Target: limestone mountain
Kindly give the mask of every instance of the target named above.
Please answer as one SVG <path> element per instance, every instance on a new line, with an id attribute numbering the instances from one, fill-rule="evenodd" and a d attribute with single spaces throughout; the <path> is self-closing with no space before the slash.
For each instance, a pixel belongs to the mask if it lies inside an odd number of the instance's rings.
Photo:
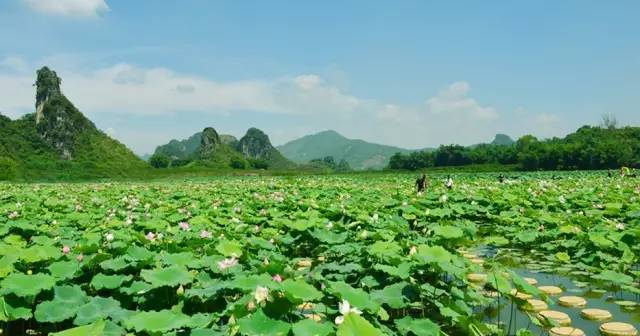
<path id="1" fill-rule="evenodd" d="M 505 134 L 496 134 L 494 139 L 491 143 L 491 144 L 496 145 L 507 145 L 507 146 L 515 144 L 515 142 L 512 138 Z"/>
<path id="2" fill-rule="evenodd" d="M 285 169 L 294 167 L 295 165 L 282 156 L 272 145 L 267 135 L 259 129 L 252 128 L 239 140 L 232 135 L 220 134 L 212 127 L 208 127 L 184 140 L 172 140 L 168 143 L 157 147 L 153 155 L 163 155 L 169 157 L 171 166 L 190 165 L 197 165 L 215 168 L 243 168 L 249 166 L 256 168 L 266 168 Z"/>
<path id="3" fill-rule="evenodd" d="M 79 178 L 125 176 L 148 166 L 131 152 L 127 147 L 103 133 L 66 98 L 61 89 L 62 81 L 52 69 L 44 67 L 37 71 L 35 113 L 28 114 L 15 121 L 5 117 L 0 117 L 0 171 L 0 178 Z"/>
<path id="4" fill-rule="evenodd" d="M 219 168 L 228 168 L 235 165 L 245 165 L 243 156 L 238 152 L 229 144 L 228 140 L 230 140 L 229 136 L 224 138 L 217 133 L 215 129 L 211 127 L 206 127 L 201 133 L 201 138 L 199 147 L 195 155 L 200 165 Z M 223 139 L 227 140 L 226 143 Z"/>
<path id="5" fill-rule="evenodd" d="M 277 147 L 283 155 L 290 160 L 297 163 L 305 163 L 315 159 L 327 157 L 333 157 L 337 163 L 343 159 L 354 169 L 382 169 L 387 165 L 391 156 L 397 152 L 404 153 L 413 152 L 411 150 L 367 142 L 363 140 L 349 139 L 332 130 L 329 130 L 306 136 L 289 142 L 283 145 Z"/>
<path id="6" fill-rule="evenodd" d="M 271 167 L 280 169 L 293 167 L 293 163 L 285 158 L 271 143 L 268 136 L 263 132 L 256 128 L 250 128 L 242 138 L 238 142 L 236 147 L 247 159 L 264 161 Z"/>
<path id="7" fill-rule="evenodd" d="M 154 153 L 157 154 L 162 154 L 167 156 L 174 160 L 190 160 L 197 159 L 201 144 L 203 132 L 197 132 L 188 138 L 183 140 L 172 139 L 169 143 L 157 147 Z M 225 134 L 218 134 L 221 143 L 229 145 L 233 148 L 235 148 L 237 144 L 237 140 L 234 136 Z"/>

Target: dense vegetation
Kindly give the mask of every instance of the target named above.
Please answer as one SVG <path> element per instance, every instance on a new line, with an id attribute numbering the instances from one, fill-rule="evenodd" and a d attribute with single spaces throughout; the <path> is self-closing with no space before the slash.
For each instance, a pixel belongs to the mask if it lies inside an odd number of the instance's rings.
<path id="1" fill-rule="evenodd" d="M 523 136 L 512 145 L 488 144 L 466 147 L 455 145 L 442 146 L 434 151 L 427 151 L 415 152 L 407 154 L 397 153 L 390 159 L 389 168 L 413 170 L 433 167 L 456 166 L 479 164 L 518 164 L 521 169 L 528 170 L 578 170 L 613 169 L 623 166 L 640 167 L 640 127 L 613 128 L 585 126 L 563 138 L 554 138 L 546 140 L 539 140 L 532 135 Z"/>
<path id="2" fill-rule="evenodd" d="M 198 167 L 204 167 L 220 169 L 290 169 L 295 168 L 295 164 L 287 160 L 277 149 L 273 147 L 267 135 L 263 131 L 251 127 L 239 141 L 231 135 L 219 134 L 212 127 L 207 127 L 203 132 L 199 132 L 184 140 L 172 140 L 168 143 L 157 147 L 154 153 L 149 160 L 150 165 L 155 168 Z"/>
<path id="3" fill-rule="evenodd" d="M 210 180 L 155 183 L 60 184 L 30 185 L 0 183 L 0 326 L 7 335 L 31 334 L 36 335 L 71 329 L 58 335 L 121 335 L 127 332 L 143 335 L 396 335 L 438 336 L 442 335 L 499 335 L 506 325 L 490 324 L 480 312 L 482 308 L 507 299 L 526 309 L 521 293 L 552 301 L 490 255 L 468 254 L 479 244 L 527 251 L 529 263 L 586 277 L 594 288 L 616 288 L 636 293 L 640 272 L 633 267 L 640 257 L 640 190 L 632 180 L 580 174 L 566 174 L 562 180 L 550 180 L 544 175 L 528 175 L 500 184 L 493 175 L 457 177 L 452 190 L 438 183 L 431 186 L 426 194 L 416 195 L 412 187 L 412 176 L 387 174 L 372 178 L 356 175 L 301 178 L 218 178 Z M 486 274 L 482 283 L 470 274 Z M 533 335 L 523 331 L 517 335 Z"/>
<path id="4" fill-rule="evenodd" d="M 12 121 L 7 118 L 0 116 L 0 168 L 0 180 L 11 179 L 39 180 L 44 179 L 84 179 L 104 177 L 115 177 L 128 176 L 145 169 L 149 166 L 138 158 L 125 146 L 96 129 L 85 129 L 78 133 L 74 140 L 73 159 L 69 160 L 61 158 L 60 152 L 39 135 L 35 121 L 35 114 L 28 114 L 17 120 Z"/>

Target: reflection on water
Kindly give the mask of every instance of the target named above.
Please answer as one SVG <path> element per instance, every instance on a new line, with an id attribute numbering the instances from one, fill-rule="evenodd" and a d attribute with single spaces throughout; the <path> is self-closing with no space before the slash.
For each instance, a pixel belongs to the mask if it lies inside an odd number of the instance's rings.
<path id="1" fill-rule="evenodd" d="M 538 286 L 553 285 L 563 289 L 563 293 L 559 296 L 551 296 L 548 301 L 549 309 L 563 312 L 569 315 L 572 321 L 571 326 L 581 329 L 588 335 L 600 335 L 599 328 L 602 322 L 588 320 L 580 316 L 581 310 L 585 308 L 594 308 L 608 310 L 613 316 L 612 321 L 630 323 L 640 330 L 640 296 L 632 293 L 609 288 L 603 288 L 603 284 L 590 279 L 588 272 L 584 272 L 574 267 L 565 265 L 558 267 L 555 263 L 535 258 L 531 258 L 531 254 L 525 258 L 521 253 L 512 250 L 500 251 L 485 246 L 475 252 L 488 258 L 493 257 L 523 277 L 535 278 L 538 282 Z M 531 322 L 528 314 L 520 309 L 510 300 L 503 297 L 481 311 L 483 318 L 488 322 L 502 325 L 505 330 L 509 329 L 508 335 L 514 335 L 519 328 L 527 328 L 536 334 L 543 334 L 543 330 Z M 565 296 L 581 296 L 587 300 L 586 306 L 581 308 L 572 308 L 561 306 L 557 303 L 558 297 Z M 616 301 L 626 301 L 636 302 L 635 306 L 630 309 L 617 304 Z"/>

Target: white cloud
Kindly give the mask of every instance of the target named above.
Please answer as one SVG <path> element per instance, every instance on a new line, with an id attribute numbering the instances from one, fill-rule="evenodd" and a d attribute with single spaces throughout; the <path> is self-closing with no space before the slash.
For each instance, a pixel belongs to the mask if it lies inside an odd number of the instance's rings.
<path id="1" fill-rule="evenodd" d="M 80 17 L 96 17 L 101 14 L 108 11 L 109 7 L 105 1 L 106 0 L 23 0 L 28 7 L 36 11 L 47 14 L 63 16 Z"/>
<path id="2" fill-rule="evenodd" d="M 440 91 L 437 96 L 427 100 L 427 108 L 429 112 L 433 114 L 462 115 L 469 117 L 481 119 L 494 119 L 498 117 L 497 113 L 494 108 L 481 106 L 476 100 L 468 96 L 470 88 L 468 82 L 460 81 L 452 84 L 444 90 Z"/>
<path id="3" fill-rule="evenodd" d="M 107 132 L 123 139 L 135 139 L 139 134 L 126 121 L 116 125 L 111 121 L 136 116 L 137 120 L 160 120 L 191 112 L 205 116 L 231 116 L 241 124 L 261 127 L 246 116 L 257 114 L 272 115 L 283 121 L 267 130 L 278 135 L 279 142 L 289 140 L 286 135 L 295 136 L 291 130 L 295 127 L 309 127 L 313 130 L 335 129 L 348 136 L 384 143 L 417 148 L 443 143 L 470 144 L 489 140 L 498 132 L 509 132 L 495 108 L 481 104 L 470 96 L 470 85 L 463 81 L 451 84 L 430 98 L 420 107 L 361 98 L 345 92 L 316 74 L 236 81 L 219 81 L 192 75 L 178 73 L 165 68 L 143 68 L 128 64 L 120 64 L 91 71 L 78 70 L 64 65 L 51 64 L 63 80 L 62 90 L 78 108 L 90 117 L 107 121 L 109 127 L 117 127 L 117 134 L 107 128 Z M 5 71 L 0 66 L 0 110 L 14 117 L 20 114 L 33 111 L 34 97 L 34 73 Z M 132 140 L 139 152 L 152 150 L 151 145 Z M 178 134 L 163 134 L 168 140 Z M 193 124 L 194 132 L 204 126 Z M 37 67 L 24 61 L 30 70 Z M 8 63 L 22 64 L 17 59 Z"/>

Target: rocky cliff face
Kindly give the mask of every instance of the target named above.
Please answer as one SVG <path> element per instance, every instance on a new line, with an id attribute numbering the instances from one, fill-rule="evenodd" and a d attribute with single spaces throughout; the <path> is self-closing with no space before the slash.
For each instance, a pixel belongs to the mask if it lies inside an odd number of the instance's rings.
<path id="1" fill-rule="evenodd" d="M 245 135 L 238 141 L 237 148 L 245 157 L 255 159 L 268 159 L 271 154 L 275 149 L 272 145 L 268 137 L 265 133 L 258 129 L 254 128 L 250 128 Z"/>
<path id="2" fill-rule="evenodd" d="M 85 117 L 62 93 L 60 89 L 61 79 L 57 76 L 56 72 L 51 70 L 46 66 L 37 71 L 36 92 L 36 126 L 38 133 L 43 140 L 59 152 L 61 158 L 65 160 L 69 160 L 73 158 L 74 147 L 76 139 L 79 133 L 85 130 L 97 131 L 94 124 Z"/>
<path id="3" fill-rule="evenodd" d="M 221 141 L 219 136 L 215 129 L 210 127 L 208 127 L 203 130 L 201 138 L 200 150 L 199 157 L 203 159 L 211 158 L 215 152 L 220 146 L 222 142 Z"/>

